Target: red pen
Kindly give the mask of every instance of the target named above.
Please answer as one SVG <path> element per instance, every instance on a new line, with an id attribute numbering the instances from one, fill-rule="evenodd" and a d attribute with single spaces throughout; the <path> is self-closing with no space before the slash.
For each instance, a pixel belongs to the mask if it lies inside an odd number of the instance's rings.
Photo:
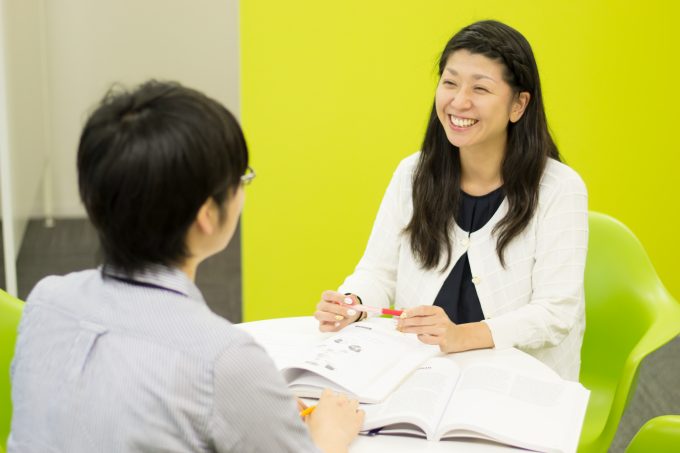
<path id="1" fill-rule="evenodd" d="M 357 311 L 364 312 L 379 313 L 377 314 L 396 316 L 401 316 L 404 310 L 397 310 L 375 307 L 364 305 L 358 304 L 351 307 L 351 308 Z"/>

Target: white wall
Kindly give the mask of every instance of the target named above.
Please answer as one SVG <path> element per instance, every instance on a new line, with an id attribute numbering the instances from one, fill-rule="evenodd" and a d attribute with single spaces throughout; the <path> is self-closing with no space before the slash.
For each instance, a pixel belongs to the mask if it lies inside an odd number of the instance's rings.
<path id="1" fill-rule="evenodd" d="M 46 122 L 47 103 L 46 86 L 46 63 L 44 5 L 42 0 L 1 0 L 0 9 L 0 179 L 2 202 L 3 236 L 6 289 L 16 295 L 16 283 L 14 265 L 29 217 L 38 209 L 39 191 L 49 153 Z"/>
<path id="2" fill-rule="evenodd" d="M 75 163 L 79 133 L 87 114 L 113 83 L 120 82 L 130 86 L 151 78 L 177 81 L 200 90 L 222 102 L 238 116 L 239 108 L 239 85 L 238 0 L 44 0 L 46 4 L 48 88 L 50 100 L 49 113 L 53 156 L 54 208 L 56 217 L 85 216 L 78 197 Z"/>

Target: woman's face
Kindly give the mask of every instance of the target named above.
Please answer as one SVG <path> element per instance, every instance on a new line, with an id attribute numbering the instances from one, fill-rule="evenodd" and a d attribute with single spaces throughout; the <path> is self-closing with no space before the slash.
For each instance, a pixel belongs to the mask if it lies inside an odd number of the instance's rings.
<path id="1" fill-rule="evenodd" d="M 483 55 L 470 53 L 466 50 L 457 50 L 449 56 L 436 91 L 435 106 L 438 117 L 446 133 L 449 142 L 463 150 L 478 150 L 504 151 L 507 138 L 507 128 L 510 121 L 515 122 L 520 119 L 529 100 L 529 93 L 515 94 L 510 86 L 503 78 L 504 68 L 502 64 Z"/>

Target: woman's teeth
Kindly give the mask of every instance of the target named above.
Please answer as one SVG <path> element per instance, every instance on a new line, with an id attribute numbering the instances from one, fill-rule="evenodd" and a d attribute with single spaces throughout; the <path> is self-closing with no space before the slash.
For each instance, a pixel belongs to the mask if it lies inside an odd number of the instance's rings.
<path id="1" fill-rule="evenodd" d="M 460 127 L 469 127 L 477 123 L 478 121 L 473 119 L 469 119 L 459 118 L 452 115 L 449 115 L 450 120 L 455 126 Z"/>

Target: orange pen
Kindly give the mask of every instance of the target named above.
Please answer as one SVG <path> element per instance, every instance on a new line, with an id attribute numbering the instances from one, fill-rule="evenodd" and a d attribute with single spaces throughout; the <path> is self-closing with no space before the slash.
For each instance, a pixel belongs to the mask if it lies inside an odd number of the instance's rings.
<path id="1" fill-rule="evenodd" d="M 313 405 L 308 407 L 299 413 L 300 417 L 303 418 L 309 415 L 315 410 L 316 406 L 317 405 Z"/>

